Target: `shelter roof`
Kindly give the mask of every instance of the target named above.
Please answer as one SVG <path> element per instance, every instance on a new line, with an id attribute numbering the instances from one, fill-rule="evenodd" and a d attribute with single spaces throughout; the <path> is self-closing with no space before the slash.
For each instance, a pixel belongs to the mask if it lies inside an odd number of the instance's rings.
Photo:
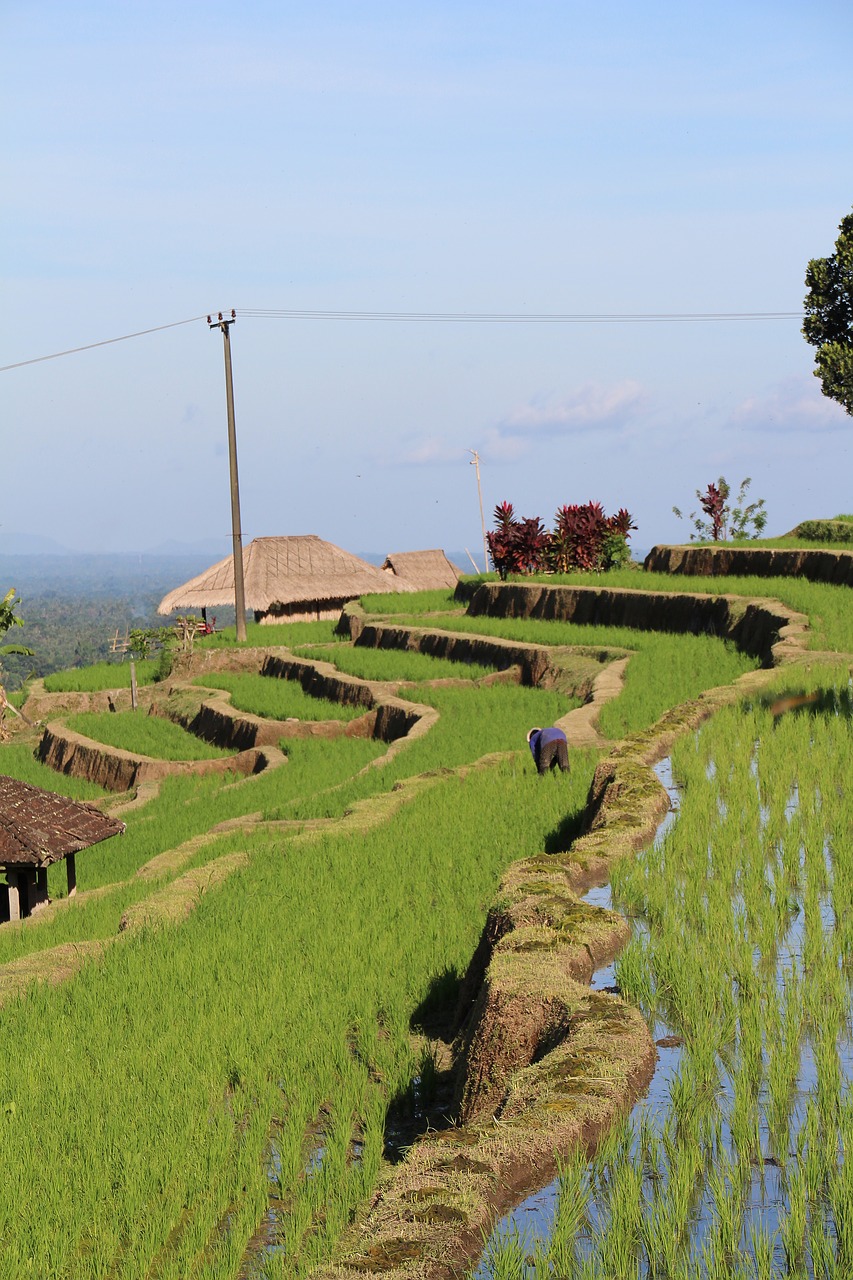
<path id="1" fill-rule="evenodd" d="M 460 575 L 459 571 L 449 560 L 442 549 L 427 550 L 397 553 L 390 553 L 386 558 L 382 567 L 384 571 L 407 583 L 417 590 L 455 588 Z"/>
<path id="2" fill-rule="evenodd" d="M 91 805 L 83 804 L 4 775 L 0 775 L 0 865 L 27 865 L 45 867 L 65 857 L 124 831 L 125 824 L 103 814 Z"/>
<path id="3" fill-rule="evenodd" d="M 275 604 L 286 605 L 309 601 L 354 599 L 365 593 L 412 591 L 413 587 L 386 574 L 377 567 L 315 535 L 255 538 L 244 550 L 244 587 L 246 608 L 265 613 Z M 159 614 L 169 614 L 178 610 L 228 606 L 234 602 L 234 577 L 233 556 L 229 556 L 166 595 L 158 607 Z"/>

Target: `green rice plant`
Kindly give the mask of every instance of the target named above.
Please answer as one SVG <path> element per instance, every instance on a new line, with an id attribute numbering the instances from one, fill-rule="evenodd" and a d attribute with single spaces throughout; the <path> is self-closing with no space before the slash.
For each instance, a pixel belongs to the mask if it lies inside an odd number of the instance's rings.
<path id="1" fill-rule="evenodd" d="M 646 1256 L 649 1275 L 653 1280 L 674 1275 L 683 1254 L 683 1241 L 687 1224 L 681 1205 L 676 1198 L 663 1195 L 656 1195 L 650 1210 L 643 1215 L 639 1227 L 642 1246 Z"/>
<path id="2" fill-rule="evenodd" d="M 493 1280 L 527 1280 L 528 1259 L 532 1246 L 526 1233 L 519 1232 L 517 1228 L 513 1228 L 511 1232 L 504 1236 L 498 1244 L 490 1245 L 486 1255 L 485 1261 Z"/>
<path id="3" fill-rule="evenodd" d="M 730 1259 L 736 1255 L 740 1239 L 743 1205 L 741 1199 L 734 1194 L 735 1178 L 735 1168 L 723 1152 L 708 1173 L 707 1186 L 713 1202 L 713 1220 L 711 1232 L 715 1252 Z"/>
<path id="4" fill-rule="evenodd" d="M 94 740 L 120 749 L 155 758 L 170 760 L 199 760 L 219 758 L 236 753 L 216 747 L 195 736 L 172 722 L 159 717 L 142 715 L 133 711 L 115 713 L 86 712 L 68 716 L 66 722 L 70 729 Z"/>
<path id="5" fill-rule="evenodd" d="M 53 791 L 82 802 L 91 801 L 105 797 L 110 793 L 96 783 L 67 774 L 58 773 L 35 758 L 31 747 L 11 742 L 0 747 L 0 772 L 34 786 Z"/>
<path id="6" fill-rule="evenodd" d="M 845 1273 L 838 1267 L 833 1243 L 827 1232 L 822 1216 L 813 1214 L 810 1219 L 808 1236 L 810 1256 L 815 1280 L 843 1280 Z"/>
<path id="7" fill-rule="evenodd" d="M 47 692 L 89 692 L 131 688 L 131 670 L 129 662 L 118 663 L 105 661 L 88 666 L 55 672 L 44 677 L 44 687 Z M 135 663 L 137 684 L 141 686 L 153 683 L 157 677 L 160 659 L 142 659 Z"/>
<path id="8" fill-rule="evenodd" d="M 292 622 L 273 624 L 247 622 L 246 627 L 247 634 L 246 647 L 258 648 L 281 647 L 292 649 L 297 645 L 313 644 L 330 645 L 343 638 L 337 635 L 338 619 L 304 622 Z M 235 627 L 229 626 L 216 631 L 213 635 L 196 639 L 196 648 L 228 648 L 236 645 Z"/>
<path id="9" fill-rule="evenodd" d="M 653 1017 L 655 1006 L 655 995 L 652 987 L 651 976 L 645 955 L 645 944 L 640 938 L 633 938 L 616 959 L 614 967 L 615 980 L 622 995 L 631 1002 L 641 1007 L 649 1020 Z"/>
<path id="10" fill-rule="evenodd" d="M 799 1164 L 794 1164 L 787 1172 L 786 1201 L 785 1212 L 780 1216 L 779 1235 L 785 1255 L 786 1265 L 789 1274 L 794 1275 L 802 1274 L 804 1260 L 808 1214 L 805 1178 Z"/>
<path id="11" fill-rule="evenodd" d="M 426 680 L 452 678 L 476 680 L 492 673 L 496 667 L 432 657 L 416 651 L 375 649 L 340 645 L 332 649 L 319 647 L 294 649 L 295 655 L 331 662 L 341 671 L 365 680 L 391 681 L 395 683 L 415 683 Z"/>
<path id="12" fill-rule="evenodd" d="M 773 1243 L 771 1235 L 765 1226 L 759 1223 L 750 1223 L 749 1237 L 753 1271 L 755 1280 L 772 1280 L 773 1272 Z"/>
<path id="13" fill-rule="evenodd" d="M 587 1162 L 583 1152 L 576 1149 L 565 1159 L 558 1162 L 558 1200 L 556 1216 L 549 1244 L 548 1254 L 551 1264 L 563 1275 L 570 1276 L 577 1264 L 576 1243 L 577 1237 L 587 1221 L 587 1208 L 590 1197 L 590 1188 L 587 1176 Z"/>
<path id="14" fill-rule="evenodd" d="M 601 733 L 612 738 L 620 738 L 649 726 L 669 707 L 695 698 L 706 689 L 730 683 L 743 673 L 756 667 L 757 660 L 742 654 L 732 646 L 709 636 L 678 635 L 532 619 L 469 617 L 464 615 L 443 620 L 442 627 L 447 630 L 500 637 L 527 643 L 629 649 L 635 652 L 626 670 L 624 691 L 618 699 L 604 706 L 599 719 Z"/>
<path id="15" fill-rule="evenodd" d="M 262 717 L 281 720 L 291 718 L 310 721 L 329 720 L 349 721 L 365 714 L 364 706 L 351 706 L 312 695 L 304 691 L 297 681 L 276 679 L 255 674 L 238 674 L 225 673 L 195 678 L 193 682 L 198 687 L 225 690 L 231 694 L 231 703 L 234 708 Z"/>
<path id="16" fill-rule="evenodd" d="M 442 613 L 449 611 L 463 613 L 466 607 L 463 603 L 455 601 L 453 589 L 422 590 L 411 593 L 393 593 L 373 594 L 362 596 L 360 600 L 361 606 L 368 615 L 410 615 L 414 618 L 421 618 L 423 614 Z"/>

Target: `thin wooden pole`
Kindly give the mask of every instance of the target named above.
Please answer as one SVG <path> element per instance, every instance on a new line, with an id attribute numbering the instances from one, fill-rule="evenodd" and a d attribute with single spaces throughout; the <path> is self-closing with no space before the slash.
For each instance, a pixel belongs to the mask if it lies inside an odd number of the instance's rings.
<path id="1" fill-rule="evenodd" d="M 236 638 L 239 643 L 247 640 L 243 558 L 239 492 L 233 388 L 230 342 L 230 327 L 237 317 L 232 309 L 231 319 L 224 319 L 221 312 L 215 322 L 208 317 L 210 328 L 218 327 L 223 334 L 224 346 L 230 477 L 233 557 L 234 571 L 236 626 Z"/>
<path id="2" fill-rule="evenodd" d="M 481 523 L 484 555 L 484 571 L 488 573 L 488 549 L 482 496 L 480 470 L 480 461 L 478 451 L 469 449 L 468 451 L 473 455 L 470 465 L 475 466 Z"/>

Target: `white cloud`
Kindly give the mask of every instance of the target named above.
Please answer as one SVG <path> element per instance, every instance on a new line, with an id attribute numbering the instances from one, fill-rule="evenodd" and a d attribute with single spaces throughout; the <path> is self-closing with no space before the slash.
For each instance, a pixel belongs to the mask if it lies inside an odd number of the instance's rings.
<path id="1" fill-rule="evenodd" d="M 590 383 L 563 397 L 543 396 L 532 397 L 527 403 L 512 410 L 496 423 L 480 430 L 472 441 L 483 455 L 493 460 L 514 461 L 526 455 L 537 439 L 591 435 L 597 432 L 627 431 L 638 411 L 645 405 L 648 396 L 639 382 L 625 380 L 610 386 Z M 469 451 L 444 436 L 433 435 L 412 440 L 395 460 L 405 465 L 431 465 L 456 464 L 469 457 Z"/>
<path id="2" fill-rule="evenodd" d="M 624 426 L 630 413 L 637 410 L 645 400 L 645 394 L 641 385 L 636 381 L 626 380 L 611 386 L 588 383 L 564 398 L 536 397 L 525 405 L 514 410 L 498 424 L 496 430 L 500 436 L 520 436 L 536 434 L 565 435 L 604 429 L 614 430 Z"/>
<path id="3" fill-rule="evenodd" d="M 731 424 L 741 431 L 815 433 L 839 430 L 850 426 L 850 418 L 841 407 L 821 393 L 818 379 L 805 375 L 798 375 L 783 380 L 770 387 L 764 394 L 749 397 L 735 408 L 731 416 Z"/>
<path id="4" fill-rule="evenodd" d="M 455 444 L 439 436 L 429 436 L 424 438 L 405 449 L 396 461 L 406 465 L 423 465 L 457 463 L 466 456 L 466 451 Z"/>

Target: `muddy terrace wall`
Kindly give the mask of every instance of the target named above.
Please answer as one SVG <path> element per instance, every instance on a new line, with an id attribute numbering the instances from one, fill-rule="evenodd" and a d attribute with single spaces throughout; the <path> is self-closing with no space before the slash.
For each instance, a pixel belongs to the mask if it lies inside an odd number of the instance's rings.
<path id="1" fill-rule="evenodd" d="M 777 601 L 751 600 L 737 596 L 639 591 L 618 588 L 580 587 L 543 584 L 489 583 L 478 586 L 468 606 L 468 615 L 507 618 L 528 618 L 596 625 L 625 627 L 641 631 L 662 631 L 686 634 L 707 634 L 732 641 L 744 652 L 759 658 L 766 667 L 782 656 L 777 651 L 780 645 L 784 648 L 807 627 L 807 619 Z"/>
<path id="2" fill-rule="evenodd" d="M 371 710 L 376 704 L 376 696 L 367 683 L 354 677 L 332 671 L 331 666 L 328 673 L 318 669 L 318 665 L 306 659 L 268 655 L 263 662 L 259 673 L 263 676 L 298 681 L 306 694 L 337 702 L 349 706 L 362 706 Z"/>
<path id="3" fill-rule="evenodd" d="M 203 774 L 222 774 L 232 771 L 248 775 L 268 767 L 273 749 L 252 748 L 233 756 L 191 762 L 156 760 L 97 743 L 68 729 L 62 724 L 54 723 L 46 726 L 36 754 L 38 759 L 56 772 L 84 778 L 113 791 L 126 791 L 144 781 L 149 781 L 180 773 Z"/>
<path id="4" fill-rule="evenodd" d="M 741 547 L 705 547 L 656 545 L 649 553 L 643 563 L 646 571 L 680 575 L 713 576 L 803 577 L 812 581 L 853 586 L 853 550 L 747 548 Z"/>
<path id="5" fill-rule="evenodd" d="M 533 686 L 541 685 L 552 669 L 549 647 L 532 644 L 519 644 L 498 639 L 492 640 L 430 629 L 426 630 L 382 624 L 364 624 L 358 630 L 357 642 L 360 646 L 400 650 L 412 649 L 432 657 L 446 659 L 464 664 L 471 662 L 504 670 L 514 666 L 520 668 L 522 684 Z"/>

